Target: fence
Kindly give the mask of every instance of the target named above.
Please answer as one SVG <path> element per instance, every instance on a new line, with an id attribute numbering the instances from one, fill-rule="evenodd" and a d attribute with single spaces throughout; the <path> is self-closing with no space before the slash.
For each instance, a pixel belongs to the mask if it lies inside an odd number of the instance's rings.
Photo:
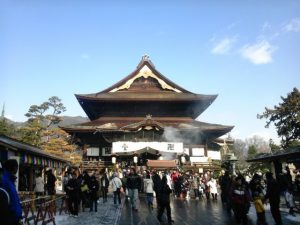
<path id="1" fill-rule="evenodd" d="M 23 223 L 29 225 L 33 222 L 36 225 L 41 222 L 42 225 L 45 225 L 49 223 L 54 223 L 52 224 L 56 225 L 55 220 L 55 216 L 58 209 L 60 215 L 63 211 L 67 214 L 67 207 L 66 198 L 65 194 L 60 196 L 46 196 L 35 198 L 28 199 L 21 201 L 23 212 Z M 58 208 L 57 206 L 57 202 L 58 204 L 60 200 L 60 203 Z"/>

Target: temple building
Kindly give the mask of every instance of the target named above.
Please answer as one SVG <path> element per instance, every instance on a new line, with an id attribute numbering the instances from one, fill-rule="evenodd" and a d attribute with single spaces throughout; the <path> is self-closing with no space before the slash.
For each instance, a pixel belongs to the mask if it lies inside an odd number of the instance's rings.
<path id="1" fill-rule="evenodd" d="M 218 95 L 210 95 L 196 94 L 188 91 L 163 76 L 155 67 L 146 54 L 133 72 L 123 79 L 105 90 L 91 94 L 75 94 L 76 98 L 90 120 L 89 122 L 62 127 L 67 132 L 73 136 L 73 140 L 82 146 L 84 164 L 87 169 L 91 165 L 98 168 L 114 165 L 123 168 L 131 166 L 147 166 L 151 168 L 170 168 L 180 166 L 190 169 L 202 170 L 217 168 L 221 159 L 220 146 L 216 140 L 233 129 L 233 126 L 227 126 L 202 122 L 196 120 L 212 103 Z"/>

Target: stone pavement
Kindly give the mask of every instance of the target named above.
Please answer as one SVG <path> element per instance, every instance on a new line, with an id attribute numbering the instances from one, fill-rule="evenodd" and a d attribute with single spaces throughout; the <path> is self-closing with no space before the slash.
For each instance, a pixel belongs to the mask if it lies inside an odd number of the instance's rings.
<path id="1" fill-rule="evenodd" d="M 140 194 L 139 203 L 139 212 L 132 212 L 129 202 L 125 202 L 123 197 L 121 205 L 113 205 L 112 195 L 108 197 L 108 202 L 103 204 L 101 199 L 98 205 L 98 212 L 80 212 L 78 218 L 70 217 L 66 215 L 56 217 L 56 225 L 75 225 L 79 224 L 98 225 L 156 225 L 160 224 L 156 217 L 156 202 L 153 210 L 149 209 L 146 204 L 146 198 L 144 194 Z M 220 200 L 216 201 L 207 201 L 206 199 L 200 200 L 188 199 L 190 200 L 172 199 L 171 205 L 172 217 L 175 221 L 174 224 L 183 225 L 235 225 L 233 214 L 229 214 L 224 206 L 222 205 Z M 300 225 L 300 216 L 298 213 L 296 218 L 289 215 L 286 209 L 282 209 L 281 213 L 283 221 L 283 225 Z M 249 225 L 256 225 L 256 215 L 254 207 L 252 205 L 248 215 L 249 221 Z M 269 225 L 275 224 L 274 223 L 269 209 L 267 207 L 266 212 L 267 221 Z M 165 214 L 163 220 L 167 221 Z"/>

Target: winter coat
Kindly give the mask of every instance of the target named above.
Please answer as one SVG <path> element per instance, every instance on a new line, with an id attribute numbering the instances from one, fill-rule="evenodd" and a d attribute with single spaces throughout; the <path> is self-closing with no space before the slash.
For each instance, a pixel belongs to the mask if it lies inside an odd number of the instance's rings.
<path id="1" fill-rule="evenodd" d="M 9 207 L 9 211 L 11 215 L 13 218 L 18 220 L 22 218 L 22 209 L 19 198 L 14 182 L 14 176 L 9 173 L 8 171 L 4 171 L 2 178 L 2 181 L 1 188 L 5 189 L 9 195 L 10 201 Z"/>
<path id="2" fill-rule="evenodd" d="M 243 185 L 234 185 L 231 191 L 231 200 L 232 204 L 239 205 L 249 205 L 250 203 L 250 197 L 249 192 L 245 186 Z"/>
<path id="3" fill-rule="evenodd" d="M 119 177 L 115 177 L 113 178 L 111 184 L 112 182 L 112 187 L 113 191 L 117 191 L 117 188 L 121 188 L 122 186 L 122 182 L 120 178 Z"/>
<path id="4" fill-rule="evenodd" d="M 257 213 L 260 213 L 265 212 L 265 209 L 261 198 L 260 197 L 256 197 L 254 198 L 254 202 L 255 208 Z"/>
<path id="5" fill-rule="evenodd" d="M 217 194 L 218 193 L 217 188 L 217 184 L 216 180 L 209 180 L 211 181 L 207 182 L 207 185 L 210 189 L 210 193 L 215 194 Z"/>
<path id="6" fill-rule="evenodd" d="M 89 188 L 91 196 L 91 199 L 95 200 L 99 198 L 97 196 L 97 192 L 99 189 L 99 184 L 97 180 L 95 179 L 91 179 Z"/>
<path id="7" fill-rule="evenodd" d="M 162 204 L 165 204 L 170 203 L 170 195 L 172 192 L 172 191 L 169 186 L 168 184 L 163 184 L 161 190 L 159 191 L 159 195 L 156 196 L 159 198 L 159 202 Z"/>
<path id="8" fill-rule="evenodd" d="M 47 189 L 50 195 L 55 194 L 55 187 L 56 177 L 51 173 L 49 173 L 47 177 Z"/>
<path id="9" fill-rule="evenodd" d="M 69 180 L 66 186 L 66 192 L 68 196 L 74 198 L 78 198 L 79 196 L 80 186 L 77 179 L 73 179 L 73 178 Z"/>
<path id="10" fill-rule="evenodd" d="M 139 175 L 135 173 L 133 174 L 129 174 L 129 175 L 127 179 L 127 188 L 130 189 L 136 189 L 140 190 L 141 186 L 141 179 Z"/>
<path id="11" fill-rule="evenodd" d="M 267 189 L 265 197 L 265 199 L 269 199 L 270 204 L 271 206 L 274 205 L 274 206 L 277 205 L 279 206 L 280 200 L 280 188 L 278 184 L 274 178 L 267 180 Z"/>
<path id="12" fill-rule="evenodd" d="M 108 189 L 109 185 L 109 181 L 106 174 L 105 174 L 101 177 L 100 182 L 101 188 L 103 188 Z"/>
<path id="13" fill-rule="evenodd" d="M 153 191 L 154 184 L 152 180 L 153 179 L 147 178 L 145 179 L 144 180 L 144 188 L 145 186 L 144 190 L 147 192 L 145 193 L 153 193 L 154 189 Z"/>

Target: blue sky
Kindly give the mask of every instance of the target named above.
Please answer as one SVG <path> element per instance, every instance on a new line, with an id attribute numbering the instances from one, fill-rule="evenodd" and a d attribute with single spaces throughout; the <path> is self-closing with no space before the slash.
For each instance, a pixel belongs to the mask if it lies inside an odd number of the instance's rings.
<path id="1" fill-rule="evenodd" d="M 219 94 L 218 98 L 198 119 L 205 122 L 236 126 L 231 134 L 235 138 L 246 138 L 256 133 L 265 137 L 276 137 L 274 128 L 264 129 L 265 121 L 256 119 L 257 113 L 262 113 L 265 106 L 272 107 L 281 101 L 280 96 L 284 96 L 295 87 L 300 87 L 300 0 L 275 1 L 261 1 L 257 0 L 239 1 L 113 1 L 66 1 L 60 0 L 30 1 L 1 1 L 0 15 L 0 104 L 5 103 L 6 116 L 16 121 L 24 121 L 26 113 L 31 105 L 41 103 L 54 95 L 60 97 L 67 109 L 64 115 L 77 116 L 86 116 L 73 95 L 98 92 L 117 82 L 133 71 L 143 55 L 148 54 L 158 70 L 171 80 L 190 91 L 201 94 Z"/>

